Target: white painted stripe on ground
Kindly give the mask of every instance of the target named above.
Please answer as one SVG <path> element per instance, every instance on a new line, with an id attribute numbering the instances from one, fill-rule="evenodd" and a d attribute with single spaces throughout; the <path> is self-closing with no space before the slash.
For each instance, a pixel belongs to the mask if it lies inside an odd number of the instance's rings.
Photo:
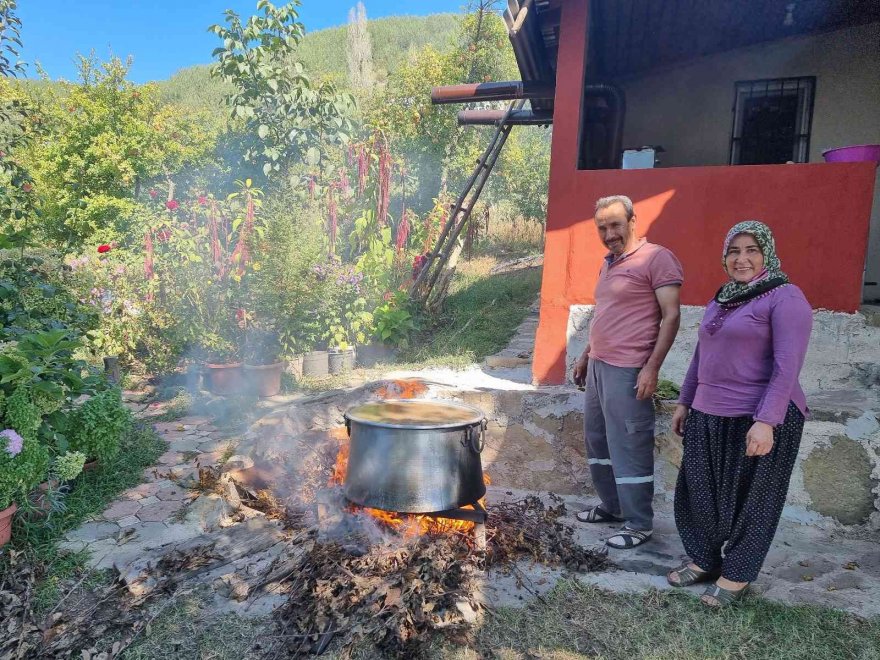
<path id="1" fill-rule="evenodd" d="M 616 478 L 615 480 L 617 484 L 631 484 L 648 483 L 654 481 L 654 477 L 652 474 L 651 476 L 637 477 L 624 477 Z"/>

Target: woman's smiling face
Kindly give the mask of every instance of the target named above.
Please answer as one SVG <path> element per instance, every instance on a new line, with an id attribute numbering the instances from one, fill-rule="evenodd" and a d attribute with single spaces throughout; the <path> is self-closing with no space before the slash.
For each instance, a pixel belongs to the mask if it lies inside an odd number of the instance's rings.
<path id="1" fill-rule="evenodd" d="M 725 258 L 725 263 L 728 275 L 737 282 L 746 283 L 750 281 L 760 274 L 764 266 L 764 257 L 762 251 L 755 238 L 751 234 L 742 233 L 734 237 L 729 244 Z"/>

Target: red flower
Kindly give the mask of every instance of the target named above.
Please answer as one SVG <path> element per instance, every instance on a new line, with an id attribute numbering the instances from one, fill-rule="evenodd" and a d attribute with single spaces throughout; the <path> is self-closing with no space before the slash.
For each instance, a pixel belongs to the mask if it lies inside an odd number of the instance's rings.
<path id="1" fill-rule="evenodd" d="M 205 195 L 202 195 L 198 196 L 198 204 L 202 206 L 203 206 L 207 205 L 207 201 L 208 201 L 207 197 Z"/>
<path id="2" fill-rule="evenodd" d="M 153 199 L 155 199 L 157 197 L 158 193 L 158 191 L 154 189 L 150 189 L 148 192 L 149 196 Z"/>
<path id="3" fill-rule="evenodd" d="M 165 205 L 166 207 L 169 211 L 173 211 L 179 208 L 179 203 L 175 200 L 171 199 L 173 200 L 168 200 Z"/>
<path id="4" fill-rule="evenodd" d="M 26 193 L 30 193 L 33 188 L 32 184 L 28 182 L 26 182 L 22 184 L 22 190 Z"/>
<path id="5" fill-rule="evenodd" d="M 170 230 L 162 230 L 156 233 L 157 239 L 161 242 L 166 242 L 171 236 Z"/>
<path id="6" fill-rule="evenodd" d="M 0 158 L 2 158 L 6 156 L 6 152 L 1 150 L 0 151 Z"/>
<path id="7" fill-rule="evenodd" d="M 385 302 L 389 302 L 393 299 L 393 295 L 394 294 L 389 291 L 388 291 L 384 293 L 382 297 Z"/>
<path id="8" fill-rule="evenodd" d="M 111 250 L 111 246 L 108 244 L 101 244 L 97 249 L 98 253 L 102 253 L 101 254 L 109 252 Z"/>
<path id="9" fill-rule="evenodd" d="M 238 308 L 235 315 L 237 321 L 241 321 L 244 320 L 245 316 L 245 310 L 242 308 Z"/>

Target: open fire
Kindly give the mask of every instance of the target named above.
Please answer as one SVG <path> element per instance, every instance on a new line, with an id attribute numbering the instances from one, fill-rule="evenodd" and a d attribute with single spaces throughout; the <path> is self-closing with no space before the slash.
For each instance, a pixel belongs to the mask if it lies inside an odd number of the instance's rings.
<path id="1" fill-rule="evenodd" d="M 406 536 L 414 536 L 427 534 L 469 533 L 474 528 L 475 523 L 471 521 L 435 517 L 423 514 L 409 514 L 364 507 L 349 502 L 348 510 L 353 513 L 362 513 L 371 517 L 386 527 Z M 341 443 L 329 481 L 330 485 L 344 485 L 348 465 L 350 445 L 348 438 L 344 436 L 344 426 L 341 433 L 332 434 Z M 491 483 L 489 475 L 483 471 L 483 481 L 487 486 Z M 479 505 L 485 509 L 485 496 L 479 500 Z M 475 511 L 473 506 L 464 506 L 463 510 Z"/>

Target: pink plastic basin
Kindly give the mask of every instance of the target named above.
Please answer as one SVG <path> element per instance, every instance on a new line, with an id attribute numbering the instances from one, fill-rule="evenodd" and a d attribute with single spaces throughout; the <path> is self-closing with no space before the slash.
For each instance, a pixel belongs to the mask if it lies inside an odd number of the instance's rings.
<path id="1" fill-rule="evenodd" d="M 868 145 L 855 145 L 826 150 L 821 154 L 826 162 L 848 162 L 871 161 L 876 163 L 880 163 L 880 144 L 872 144 Z"/>

